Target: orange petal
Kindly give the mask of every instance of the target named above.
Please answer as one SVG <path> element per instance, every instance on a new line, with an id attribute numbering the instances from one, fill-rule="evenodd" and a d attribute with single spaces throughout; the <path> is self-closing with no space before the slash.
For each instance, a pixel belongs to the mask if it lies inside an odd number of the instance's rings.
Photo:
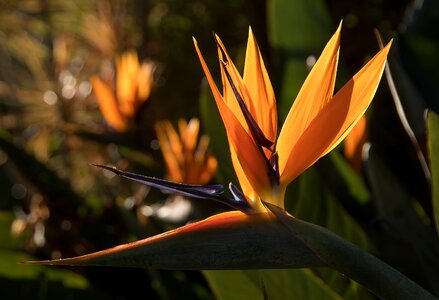
<path id="1" fill-rule="evenodd" d="M 218 164 L 217 160 L 212 156 L 209 156 L 206 161 L 204 168 L 201 171 L 198 184 L 207 184 L 211 179 L 217 168 Z"/>
<path id="2" fill-rule="evenodd" d="M 151 92 L 152 80 L 154 68 L 154 63 L 150 62 L 146 63 L 142 63 L 137 75 L 137 99 L 140 103 L 144 101 L 149 98 Z"/>
<path id="3" fill-rule="evenodd" d="M 250 106 L 250 110 L 255 119 L 267 138 L 272 141 L 276 140 L 277 128 L 277 115 L 275 95 L 267 72 L 259 49 L 251 28 L 249 28 L 249 34 L 248 38 L 243 79 L 244 84 L 250 94 L 252 101 L 252 105 Z"/>
<path id="4" fill-rule="evenodd" d="M 211 180 L 213 175 L 217 168 L 218 163 L 215 157 L 209 154 L 208 153 L 209 137 L 203 134 L 201 137 L 194 155 L 194 161 L 198 168 L 198 175 L 196 184 L 201 184 L 199 185 L 207 184 Z"/>
<path id="5" fill-rule="evenodd" d="M 359 172 L 361 171 L 362 159 L 362 153 L 363 145 L 365 144 L 367 136 L 366 127 L 367 123 L 365 115 L 363 115 L 345 139 L 344 146 L 344 153 L 345 157 L 356 171 Z"/>
<path id="6" fill-rule="evenodd" d="M 261 201 L 261 197 L 253 187 L 238 159 L 235 149 L 231 149 L 231 153 L 232 153 L 231 157 L 235 172 L 239 181 L 240 186 L 243 193 L 246 197 L 251 206 L 257 211 L 266 211 Z"/>
<path id="7" fill-rule="evenodd" d="M 227 61 L 227 69 L 232 78 L 235 85 L 240 91 L 242 96 L 246 102 L 246 104 L 251 101 L 243 94 L 242 88 L 243 84 L 241 77 L 222 42 L 220 38 L 216 34 L 215 37 L 218 44 L 218 55 L 220 62 L 221 77 L 223 86 L 223 97 L 224 101 L 228 106 L 235 114 L 240 123 L 246 131 L 246 132 L 250 133 L 249 129 L 241 109 L 239 105 L 235 95 L 229 82 L 226 76 L 224 69 L 223 61 Z M 223 51 L 219 50 L 222 49 Z M 225 56 L 224 58 L 223 53 Z"/>
<path id="8" fill-rule="evenodd" d="M 325 47 L 320 57 L 312 69 L 302 87 L 284 123 L 277 142 L 277 149 L 279 156 L 279 169 L 281 173 L 284 172 L 293 148 L 306 129 L 316 116 L 328 102 L 332 98 L 336 75 L 340 40 L 341 22 L 340 26 Z"/>
<path id="9" fill-rule="evenodd" d="M 363 115 L 370 103 L 377 89 L 391 44 L 391 42 L 373 57 L 331 100 L 318 114 L 303 133 L 287 158 L 287 163 L 281 174 L 281 181 L 285 185 L 296 177 L 321 157 L 333 149 L 344 138 Z"/>
<path id="10" fill-rule="evenodd" d="M 136 97 L 136 79 L 139 66 L 137 54 L 134 52 L 127 52 L 117 59 L 117 84 L 116 88 L 117 98 L 120 104 L 120 109 L 123 115 L 128 117 L 132 117 L 134 115 L 135 111 L 134 105 Z"/>
<path id="11" fill-rule="evenodd" d="M 183 182 L 184 178 L 180 166 L 178 155 L 176 155 L 175 150 L 176 145 L 171 145 L 171 140 L 168 135 L 168 125 L 166 120 L 161 122 L 157 122 L 154 127 L 155 127 L 156 134 L 159 142 L 161 151 L 165 161 L 167 169 L 169 179 L 176 182 Z"/>
<path id="12" fill-rule="evenodd" d="M 262 198 L 269 189 L 271 185 L 267 169 L 264 158 L 261 152 L 257 147 L 252 139 L 235 116 L 233 111 L 227 106 L 218 90 L 209 70 L 199 49 L 196 41 L 194 38 L 194 44 L 202 66 L 213 94 L 221 116 L 226 129 L 232 156 L 236 153 L 237 159 L 234 166 L 238 176 L 240 176 L 240 168 L 241 166 L 247 178 L 251 185 Z M 239 162 L 240 167 L 236 165 Z"/>
<path id="13" fill-rule="evenodd" d="M 221 64 L 222 79 L 224 90 L 224 100 L 230 108 L 233 111 L 243 127 L 250 136 L 253 137 L 238 101 L 237 98 L 227 77 L 226 72 L 229 74 L 234 85 L 244 102 L 247 109 L 250 113 L 255 122 L 267 139 L 267 128 L 271 136 L 271 138 L 268 138 L 273 145 L 275 140 L 275 133 L 273 133 L 271 127 L 263 128 L 261 125 L 265 126 L 264 119 L 271 119 L 270 111 L 273 112 L 273 107 L 270 108 L 265 105 L 261 107 L 259 102 L 255 102 L 243 80 L 229 56 L 225 47 L 219 37 L 215 35 L 218 46 L 218 53 Z M 274 110 L 274 117 L 277 118 L 277 114 Z M 267 150 L 267 155 L 271 154 L 271 152 Z"/>
<path id="14" fill-rule="evenodd" d="M 190 152 L 194 151 L 195 147 L 196 146 L 199 132 L 200 124 L 199 120 L 196 118 L 192 118 L 186 126 L 184 131 L 180 131 L 180 134 L 183 145 L 186 151 L 190 151 Z M 180 119 L 179 125 L 180 129 L 182 127 L 180 124 L 181 120 Z"/>
<path id="15" fill-rule="evenodd" d="M 91 81 L 98 105 L 104 118 L 111 127 L 120 132 L 126 131 L 127 125 L 124 119 L 119 110 L 118 105 L 113 92 L 110 87 L 105 84 L 98 76 L 95 75 L 91 77 Z"/>

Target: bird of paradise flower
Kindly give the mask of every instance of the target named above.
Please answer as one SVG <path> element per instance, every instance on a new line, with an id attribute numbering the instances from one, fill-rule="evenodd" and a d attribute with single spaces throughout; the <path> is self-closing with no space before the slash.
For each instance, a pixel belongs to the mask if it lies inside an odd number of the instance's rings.
<path id="1" fill-rule="evenodd" d="M 328 43 L 306 79 L 284 123 L 277 140 L 277 116 L 274 92 L 253 33 L 250 28 L 243 77 L 238 72 L 219 37 L 215 36 L 217 44 L 223 85 L 223 94 L 219 91 L 194 38 L 195 46 L 227 131 L 232 161 L 243 191 L 243 199 L 255 212 L 266 211 L 260 199 L 283 208 L 286 186 L 300 174 L 339 144 L 361 118 L 371 102 L 379 83 L 391 42 L 377 54 L 349 81 L 333 96 L 338 61 L 341 25 Z"/>
<path id="2" fill-rule="evenodd" d="M 117 57 L 116 62 L 116 82 L 114 90 L 110 85 L 105 83 L 96 75 L 92 76 L 91 81 L 98 105 L 106 122 L 114 129 L 119 132 L 124 132 L 129 128 L 136 113 L 144 101 L 150 96 L 153 79 L 153 74 L 155 66 L 154 62 L 144 62 L 140 65 L 136 51 L 128 51 Z"/>
<path id="3" fill-rule="evenodd" d="M 178 122 L 178 132 L 174 128 L 170 122 L 166 120 L 160 121 L 155 124 L 155 129 L 159 143 L 166 165 L 168 179 L 172 181 L 177 182 L 202 185 L 208 183 L 212 178 L 217 168 L 217 161 L 215 157 L 208 152 L 209 138 L 207 135 L 202 135 L 197 143 L 200 129 L 200 121 L 196 118 L 192 118 L 188 122 L 182 118 Z"/>
<path id="4" fill-rule="evenodd" d="M 373 57 L 346 85 L 333 95 L 338 58 L 341 25 L 328 43 L 307 78 L 296 99 L 276 141 L 277 119 L 274 93 L 253 33 L 249 30 L 244 76 L 240 76 L 220 39 L 216 35 L 223 85 L 223 94 L 219 92 L 195 40 L 194 44 L 227 131 L 232 159 L 242 190 L 231 183 L 229 187 L 233 198 L 224 197 L 222 185 L 196 185 L 184 184 L 122 171 L 106 166 L 99 166 L 122 176 L 147 185 L 194 198 L 215 200 L 233 207 L 235 211 L 218 214 L 209 218 L 147 239 L 78 257 L 32 263 L 54 265 L 107 265 L 137 267 L 152 267 L 168 269 L 238 269 L 261 268 L 292 268 L 330 266 L 355 279 L 357 273 L 359 282 L 368 281 L 368 287 L 379 294 L 386 293 L 387 289 L 383 290 L 382 279 L 391 284 L 404 282 L 409 289 L 419 289 L 413 282 L 375 258 L 320 227 L 290 217 L 283 209 L 285 189 L 288 183 L 341 142 L 365 112 L 377 89 L 391 44 L 391 42 Z M 361 275 L 365 268 L 377 275 L 367 278 Z M 396 289 L 391 291 L 397 294 L 400 290 Z"/>
<path id="5" fill-rule="evenodd" d="M 171 181 L 189 184 L 193 184 L 202 185 L 210 182 L 217 168 L 217 160 L 208 150 L 210 138 L 206 135 L 202 135 L 198 139 L 200 130 L 200 122 L 198 118 L 193 118 L 188 121 L 181 119 L 178 122 L 178 127 L 174 128 L 170 121 L 164 120 L 156 122 L 154 127 L 167 170 L 166 178 Z M 178 223 L 189 220 L 193 212 L 192 201 L 178 194 L 173 194 L 163 202 L 155 203 L 150 206 L 150 216 L 154 216 L 168 223 Z"/>

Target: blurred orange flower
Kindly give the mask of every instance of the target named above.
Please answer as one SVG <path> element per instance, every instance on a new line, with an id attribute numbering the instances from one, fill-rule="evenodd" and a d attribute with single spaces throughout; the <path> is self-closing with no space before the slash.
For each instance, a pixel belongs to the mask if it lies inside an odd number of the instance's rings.
<path id="1" fill-rule="evenodd" d="M 144 101 L 150 96 L 153 79 L 153 74 L 155 66 L 154 62 L 144 62 L 140 65 L 136 51 L 131 51 L 123 54 L 116 59 L 116 80 L 115 89 L 111 88 L 111 84 L 104 83 L 97 75 L 92 76 L 91 81 L 96 98 L 100 109 L 107 123 L 117 131 L 122 132 L 126 131 L 129 127 L 136 113 Z"/>
<path id="2" fill-rule="evenodd" d="M 197 144 L 200 126 L 200 122 L 197 118 L 193 118 L 188 122 L 181 118 L 178 123 L 178 133 L 169 121 L 160 121 L 155 124 L 155 128 L 160 145 L 161 150 L 166 164 L 168 175 L 168 179 L 175 182 L 190 184 L 202 185 L 208 183 L 211 179 L 217 168 L 217 161 L 212 155 L 208 153 L 209 137 L 203 134 Z"/>
<path id="3" fill-rule="evenodd" d="M 346 138 L 344 144 L 344 155 L 347 160 L 355 171 L 359 173 L 361 171 L 362 163 L 362 157 L 363 147 L 366 142 L 367 138 L 367 121 L 365 116 L 363 115 Z"/>

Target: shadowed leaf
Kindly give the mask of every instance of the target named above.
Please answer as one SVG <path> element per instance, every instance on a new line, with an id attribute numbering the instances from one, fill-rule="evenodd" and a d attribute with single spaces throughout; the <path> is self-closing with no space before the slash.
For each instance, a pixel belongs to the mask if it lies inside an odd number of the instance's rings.
<path id="1" fill-rule="evenodd" d="M 320 299 L 339 300 L 344 299 L 338 295 L 324 282 L 310 270 L 306 269 L 300 269 L 298 270 L 273 270 L 219 271 L 207 271 L 203 272 L 217 299 L 221 300 L 260 299 L 276 300 L 291 299 Z"/>
<path id="2" fill-rule="evenodd" d="M 305 245 L 330 267 L 353 279 L 367 288 L 375 294 L 384 299 L 435 299 L 432 295 L 404 275 L 382 261 L 352 244 L 342 239 L 328 230 L 313 224 L 302 221 L 287 214 L 287 212 L 274 205 L 264 202 L 266 206 L 290 231 L 292 235 L 303 241 Z"/>
<path id="3" fill-rule="evenodd" d="M 272 219 L 271 214 L 263 213 L 249 216 L 235 211 L 217 215 L 202 221 L 182 227 L 166 233 L 132 243 L 119 246 L 106 250 L 74 258 L 58 260 L 30 262 L 38 264 L 55 265 L 113 266 L 138 267 L 138 268 L 149 267 L 165 269 L 205 270 L 212 269 L 240 269 L 320 267 L 324 264 L 296 237 L 292 236 L 287 228 L 277 221 Z"/>
<path id="4" fill-rule="evenodd" d="M 432 174 L 432 198 L 436 230 L 439 231 L 439 155 L 439 115 L 431 111 L 430 111 L 427 118 L 428 136 L 428 144 L 429 152 L 430 166 Z"/>
<path id="5" fill-rule="evenodd" d="M 439 242 L 435 233 L 430 226 L 425 224 L 418 214 L 413 205 L 412 197 L 407 190 L 405 186 L 401 184 L 395 176 L 383 162 L 375 148 L 371 147 L 369 151 L 369 158 L 366 164 L 366 170 L 370 183 L 378 213 L 378 216 L 382 221 L 384 231 L 395 238 L 402 241 L 412 249 L 411 259 L 416 269 L 415 275 L 417 280 L 422 282 L 433 291 L 437 294 L 439 293 L 438 287 L 439 277 L 437 271 L 439 267 Z"/>
<path id="6" fill-rule="evenodd" d="M 278 71 L 278 80 L 272 77 L 272 82 L 280 82 L 275 88 L 278 93 L 277 101 L 280 121 L 284 120 L 308 73 L 307 59 L 317 56 L 326 43 L 328 38 L 332 32 L 332 24 L 326 7 L 324 1 L 304 1 L 274 0 L 268 2 L 268 35 L 270 44 L 274 51 L 276 59 L 274 61 Z M 302 34 L 305 27 L 307 34 Z"/>

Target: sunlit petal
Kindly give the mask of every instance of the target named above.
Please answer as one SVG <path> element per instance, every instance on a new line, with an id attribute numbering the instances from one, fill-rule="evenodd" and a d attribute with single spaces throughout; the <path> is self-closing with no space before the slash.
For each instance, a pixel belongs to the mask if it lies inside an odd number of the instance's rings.
<path id="1" fill-rule="evenodd" d="M 138 59 L 136 52 L 128 52 L 123 55 L 117 59 L 117 89 L 116 87 L 117 94 L 117 98 L 119 101 L 120 109 L 123 114 L 128 117 L 132 117 L 135 113 L 135 109 L 134 105 L 136 98 L 136 92 L 137 74 L 139 67 Z"/>
<path id="2" fill-rule="evenodd" d="M 104 118 L 111 127 L 120 132 L 126 130 L 127 125 L 124 119 L 119 110 L 117 100 L 116 102 L 115 96 L 111 88 L 104 83 L 98 76 L 92 76 L 91 81 L 98 105 L 101 111 Z"/>
<path id="3" fill-rule="evenodd" d="M 240 176 L 240 167 L 242 167 L 248 181 L 257 192 L 260 195 L 264 195 L 270 187 L 270 180 L 267 173 L 263 171 L 267 169 L 262 153 L 255 144 L 253 140 L 238 120 L 233 111 L 227 106 L 218 90 L 209 70 L 199 49 L 195 39 L 194 40 L 194 44 L 202 66 L 212 91 L 221 116 L 226 129 L 232 155 L 232 157 L 236 154 L 237 159 L 234 164 L 238 176 Z M 245 179 L 241 178 L 240 181 Z"/>
<path id="4" fill-rule="evenodd" d="M 225 68 L 226 66 L 229 73 L 232 78 L 235 85 L 240 91 L 243 98 L 245 97 L 242 90 L 242 81 L 241 77 L 222 42 L 220 38 L 216 34 L 215 37 L 217 42 L 218 50 L 218 55 L 220 62 L 221 77 L 223 86 L 223 97 L 224 101 L 235 114 L 236 117 L 245 130 L 250 134 L 250 132 L 244 116 L 235 95 L 233 91 L 230 83 L 226 75 Z M 250 102 L 249 101 L 247 96 L 246 102 Z M 228 62 L 225 67 L 224 62 Z"/>
<path id="5" fill-rule="evenodd" d="M 174 151 L 170 141 L 167 134 L 167 130 L 166 126 L 164 122 L 156 122 L 155 127 L 156 133 L 164 159 L 166 163 L 167 170 L 169 179 L 176 182 L 183 182 L 183 177 L 177 156 L 177 155 Z"/>
<path id="6" fill-rule="evenodd" d="M 279 168 L 281 173 L 284 172 L 290 158 L 295 159 L 291 152 L 296 143 L 306 129 L 316 116 L 332 97 L 334 89 L 339 51 L 341 24 L 331 39 L 327 44 L 319 58 L 309 74 L 298 95 L 284 123 L 278 139 L 277 148 L 279 155 Z"/>
<path id="7" fill-rule="evenodd" d="M 149 98 L 151 92 L 152 80 L 154 68 L 154 63 L 150 62 L 146 63 L 143 63 L 140 68 L 137 75 L 137 98 L 139 102 L 140 103 L 144 101 L 148 98 Z"/>
<path id="8" fill-rule="evenodd" d="M 194 151 L 196 145 L 199 132 L 200 125 L 200 121 L 198 119 L 194 118 L 189 121 L 189 122 L 186 126 L 184 131 L 179 133 L 182 139 L 183 145 L 186 151 Z M 179 127 L 181 127 L 180 124 L 181 121 L 179 121 Z"/>
<path id="9" fill-rule="evenodd" d="M 377 89 L 391 44 L 391 42 L 372 58 L 330 101 L 317 115 L 300 137 L 287 158 L 287 162 L 281 174 L 281 180 L 283 184 L 287 184 L 301 173 L 321 157 L 333 149 L 343 139 L 362 116 L 369 105 Z"/>
<path id="10" fill-rule="evenodd" d="M 250 107 L 254 110 L 253 114 L 263 132 L 269 140 L 274 141 L 277 133 L 277 114 L 275 97 L 274 92 L 259 49 L 251 28 L 249 28 L 249 34 L 248 38 L 245 63 L 243 79 L 249 93 L 253 102 Z"/>
<path id="11" fill-rule="evenodd" d="M 266 148 L 271 148 L 274 143 L 275 136 L 270 140 L 260 125 L 261 121 L 256 118 L 262 117 L 255 112 L 268 107 L 256 108 L 260 103 L 255 103 L 252 98 L 247 87 L 232 61 L 219 37 L 215 35 L 217 41 L 218 51 L 224 91 L 224 100 L 235 115 L 241 125 L 258 146 L 264 146 L 264 152 L 267 158 L 269 158 L 272 152 Z M 274 117 L 278 117 L 276 113 Z M 270 110 L 267 108 L 266 112 Z"/>

